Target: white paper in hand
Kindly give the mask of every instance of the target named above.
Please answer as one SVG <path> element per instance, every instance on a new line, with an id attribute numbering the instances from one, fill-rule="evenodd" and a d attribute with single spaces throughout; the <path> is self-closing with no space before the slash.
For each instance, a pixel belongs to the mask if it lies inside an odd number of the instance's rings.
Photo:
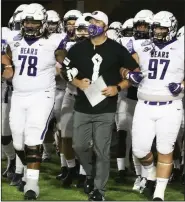
<path id="1" fill-rule="evenodd" d="M 85 88 L 84 92 L 89 101 L 92 106 L 93 107 L 100 103 L 102 101 L 107 97 L 101 94 L 103 93 L 101 91 L 107 87 L 107 86 L 104 81 L 101 75 L 99 78 L 86 89 Z"/>

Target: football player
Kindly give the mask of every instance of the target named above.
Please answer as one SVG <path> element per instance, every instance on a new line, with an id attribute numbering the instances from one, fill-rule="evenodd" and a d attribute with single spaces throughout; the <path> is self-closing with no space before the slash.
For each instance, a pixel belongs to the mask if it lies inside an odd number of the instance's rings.
<path id="1" fill-rule="evenodd" d="M 130 135 L 127 135 L 128 128 L 127 119 L 128 118 L 127 113 L 127 105 L 128 105 L 126 100 L 127 94 L 127 90 L 124 90 L 118 93 L 118 102 L 116 116 L 115 118 L 116 122 L 118 138 L 117 158 L 118 174 L 118 176 L 114 180 L 118 183 L 124 182 L 126 174 L 126 171 L 129 166 L 129 154 L 131 146 L 131 140 Z M 119 43 L 125 47 L 130 53 L 131 49 L 130 44 L 133 40 L 133 19 L 128 19 L 130 20 L 125 21 L 122 27 L 122 35 L 124 36 L 119 39 Z"/>
<path id="2" fill-rule="evenodd" d="M 2 143 L 2 148 L 4 152 L 7 157 L 8 162 L 6 170 L 4 171 L 2 175 L 3 177 L 7 177 L 10 179 L 12 178 L 15 171 L 15 151 L 13 147 L 12 137 L 9 125 L 9 113 L 10 109 L 11 87 L 9 84 L 9 82 L 2 79 L 2 101 L 1 99 L 2 105 L 2 131 L 1 135 L 2 135 L 1 139 Z M 6 27 L 2 27 L 2 31 L 1 50 L 1 60 L 2 58 L 1 65 L 1 74 L 3 78 L 5 71 L 5 69 L 12 67 L 12 64 L 10 60 L 6 54 L 7 44 L 7 38 L 9 35 L 11 31 L 10 29 Z"/>
<path id="3" fill-rule="evenodd" d="M 72 183 L 72 179 L 76 174 L 76 165 L 74 152 L 72 148 L 72 129 L 71 125 L 68 125 L 68 123 L 71 118 L 71 109 L 73 109 L 72 105 L 70 109 L 70 105 L 68 106 L 69 99 L 64 97 L 64 99 L 62 105 L 63 105 L 61 121 L 61 135 L 60 148 L 59 146 L 60 152 L 61 166 L 61 170 L 60 174 L 55 178 L 62 181 L 62 185 L 65 186 L 69 187 Z M 63 20 L 64 26 L 64 30 L 66 34 L 65 40 L 66 48 L 67 52 L 76 42 L 75 29 L 75 24 L 76 20 L 80 17 L 82 17 L 82 13 L 80 11 L 76 10 L 70 10 L 64 15 Z M 67 102 L 67 109 L 65 112 L 65 106 Z"/>
<path id="4" fill-rule="evenodd" d="M 24 172 L 24 169 L 26 173 L 26 166 L 23 165 L 18 155 L 16 155 L 16 168 L 15 173 L 12 180 L 10 184 L 12 186 L 17 186 L 17 187 L 19 191 L 23 191 L 23 186 L 24 184 L 22 180 L 23 177 L 23 181 L 25 176 L 23 176 Z M 23 4 L 19 6 L 18 6 L 14 12 L 13 16 L 12 29 L 13 30 L 19 32 L 21 28 L 21 18 L 23 11 L 28 5 L 27 4 Z"/>
<path id="5" fill-rule="evenodd" d="M 48 128 L 43 145 L 43 152 L 42 161 L 45 162 L 49 162 L 51 159 L 51 155 L 53 148 L 53 134 L 56 139 L 58 137 L 57 134 L 60 133 L 60 125 L 61 111 L 61 107 L 64 94 L 66 86 L 66 82 L 63 80 L 61 78 L 58 74 L 57 76 L 57 68 L 56 71 L 56 89 L 55 100 L 54 111 L 53 116 L 49 124 Z M 47 29 L 50 35 L 51 35 L 54 33 L 59 33 L 64 34 L 61 28 L 62 27 L 61 25 L 62 23 L 59 15 L 56 11 L 52 10 L 49 10 L 46 12 L 47 16 Z M 58 62 L 56 65 L 57 66 L 61 66 Z M 56 140 L 55 144 L 57 142 Z M 56 130 L 57 128 L 57 132 Z"/>
<path id="6" fill-rule="evenodd" d="M 172 173 L 170 177 L 169 182 L 170 184 L 174 182 L 179 182 L 181 175 L 181 164 L 183 168 L 183 156 L 182 159 L 182 163 L 180 163 L 181 156 L 181 152 L 183 155 L 183 143 L 184 127 L 184 108 L 183 111 L 183 118 L 180 130 L 179 131 L 178 137 L 177 138 L 177 142 L 176 140 L 173 156 L 174 161 L 173 164 L 173 168 Z M 180 28 L 177 33 L 177 39 L 183 42 L 184 44 L 184 26 Z M 182 176 L 182 180 L 183 182 L 183 178 Z"/>
<path id="7" fill-rule="evenodd" d="M 75 161 L 75 157 L 74 152 L 72 148 L 72 139 L 73 133 L 72 129 L 73 119 L 72 120 L 73 115 L 75 96 L 77 92 L 75 87 L 69 83 L 68 82 L 67 86 L 62 105 L 61 129 L 62 145 L 62 151 L 64 151 L 64 154 L 66 158 L 67 166 L 67 174 L 64 178 L 62 175 L 62 182 L 63 186 L 70 186 L 72 183 L 72 181 L 78 172 L 78 169 Z M 67 52 L 77 41 L 77 43 L 85 39 L 88 35 L 87 28 L 89 24 L 88 22 L 84 20 L 84 16 L 81 15 L 77 20 L 76 18 L 75 27 L 75 42 L 69 42 L 66 44 L 66 48 Z M 80 170 L 80 174 L 79 179 L 76 186 L 81 188 L 81 184 L 84 182 L 85 178 L 85 172 L 81 166 Z M 64 167 L 61 163 L 62 169 L 62 174 L 66 173 L 66 167 Z"/>
<path id="8" fill-rule="evenodd" d="M 138 60 L 135 57 L 133 53 L 133 48 L 138 44 L 140 45 L 143 41 L 144 40 L 149 39 L 150 35 L 149 32 L 153 17 L 153 12 L 149 10 L 141 10 L 135 15 L 134 19 L 130 19 L 126 21 L 123 25 L 123 33 L 121 33 L 126 35 L 127 36 L 121 38 L 120 43 L 126 47 L 129 52 L 130 52 L 138 64 Z M 126 123 L 129 134 L 132 134 L 132 124 L 135 107 L 137 103 L 137 87 L 133 86 L 127 90 L 126 100 L 123 96 L 122 101 L 123 103 L 126 102 L 126 108 L 124 111 L 122 108 L 123 114 L 126 112 Z M 138 159 L 133 155 L 133 161 L 137 177 L 134 183 L 133 190 L 139 191 L 141 193 L 143 192 L 147 179 L 146 180 L 147 174 L 147 170 L 143 167 L 141 165 Z M 130 141 L 130 136 L 127 136 L 127 139 L 126 156 L 128 160 L 128 154 L 130 150 L 129 145 Z M 133 37 L 128 37 L 132 34 L 133 32 Z M 124 177 L 123 175 L 122 178 Z"/>
<path id="9" fill-rule="evenodd" d="M 121 37 L 121 29 L 122 25 L 121 22 L 115 21 L 116 22 L 112 22 L 109 26 L 109 30 L 112 30 L 110 29 L 116 30 L 118 36 Z"/>
<path id="10" fill-rule="evenodd" d="M 3 174 L 5 177 L 7 173 L 10 180 L 11 179 L 12 180 L 10 184 L 11 185 L 17 185 L 18 181 L 21 179 L 23 170 L 23 166 L 20 161 L 19 157 L 16 154 L 16 170 L 15 170 L 14 165 L 15 167 L 15 158 L 14 160 L 15 153 L 11 140 L 12 139 L 9 124 L 9 119 L 8 119 L 10 108 L 10 102 L 12 93 L 12 89 L 13 89 L 11 81 L 9 80 L 10 81 L 3 82 L 3 87 L 4 86 L 6 90 L 5 89 L 2 107 L 3 109 L 3 131 L 2 135 L 3 135 L 2 139 L 2 143 L 4 148 L 5 153 L 8 155 L 8 162 L 9 160 L 8 166 L 6 170 Z M 28 4 L 22 4 L 16 8 L 9 22 L 9 28 L 16 31 L 20 30 L 20 20 L 21 14 L 23 10 L 27 5 Z M 10 59 L 5 55 L 7 43 L 7 39 L 11 32 L 8 28 L 4 27 L 3 29 L 2 27 L 2 46 L 4 46 L 2 50 L 3 50 L 2 55 L 2 61 L 7 60 L 2 63 L 11 65 L 11 62 L 6 61 Z M 15 171 L 15 175 L 13 175 L 14 171 L 14 169 Z"/>
<path id="11" fill-rule="evenodd" d="M 153 12 L 150 10 L 140 10 L 135 16 L 133 20 L 134 28 L 134 39 L 131 44 L 130 42 L 128 46 L 132 48 L 131 53 L 134 59 L 139 63 L 139 59 L 135 56 L 134 52 L 135 53 L 134 49 L 138 49 L 136 48 L 141 45 L 145 40 L 149 40 L 151 36 L 150 32 L 153 18 Z M 138 191 L 142 194 L 146 186 L 147 178 L 147 170 L 143 167 L 138 159 L 134 154 L 133 156 L 133 161 L 137 177 L 134 184 L 133 189 L 134 190 Z M 138 98 L 137 97 L 137 87 L 132 86 L 134 87 L 132 87 L 128 89 L 128 94 L 131 96 L 128 96 L 127 100 L 128 106 L 127 115 L 130 120 L 128 123 L 131 136 L 132 134 L 132 126 L 134 113 Z"/>
<path id="12" fill-rule="evenodd" d="M 107 37 L 115 41 L 119 41 L 120 38 L 119 37 L 117 31 L 113 29 L 109 29 L 108 31 L 107 29 L 106 35 L 107 33 Z"/>
<path id="13" fill-rule="evenodd" d="M 153 201 L 163 201 L 166 187 L 171 173 L 173 161 L 173 152 L 174 146 L 182 121 L 182 109 L 183 111 L 182 99 L 184 95 L 184 57 L 182 54 L 185 45 L 176 39 L 177 25 L 177 21 L 174 15 L 167 11 L 162 11 L 154 15 L 152 29 L 152 40 L 147 40 L 135 49 L 135 56 L 138 60 L 142 72 L 123 72 L 127 75 L 126 77 L 136 84 L 139 84 L 138 91 L 138 101 L 135 110 L 132 129 L 132 136 L 133 154 L 137 157 L 148 172 L 147 183 L 146 189 L 150 192 Z M 156 135 L 156 142 L 158 155 L 157 166 L 155 170 L 153 160 L 153 155 L 151 151 L 151 146 Z M 157 187 L 154 188 L 155 182 Z"/>
<path id="14" fill-rule="evenodd" d="M 56 60 L 61 63 L 65 56 L 61 46 L 61 42 L 64 36 L 57 34 L 49 35 L 46 28 L 47 26 L 46 21 L 47 17 L 45 8 L 40 5 L 30 4 L 23 10 L 21 32 L 8 38 L 8 44 L 10 48 L 9 58 L 10 56 L 15 67 L 6 79 L 13 77 L 12 81 L 14 89 L 11 102 L 10 117 L 10 124 L 13 140 L 13 144 L 17 154 L 22 161 L 23 165 L 27 165 L 26 184 L 24 187 L 24 198 L 27 200 L 35 200 L 39 195 L 39 188 L 38 184 L 40 165 L 42 158 L 42 145 L 48 126 L 54 106 L 55 90 L 56 85 L 55 80 L 55 66 Z"/>

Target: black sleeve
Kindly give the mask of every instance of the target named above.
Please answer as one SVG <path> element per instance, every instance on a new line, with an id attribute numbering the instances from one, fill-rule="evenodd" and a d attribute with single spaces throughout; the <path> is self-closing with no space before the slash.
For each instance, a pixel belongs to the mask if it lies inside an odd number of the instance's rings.
<path id="1" fill-rule="evenodd" d="M 67 77 L 68 73 L 67 75 L 68 70 L 74 68 L 75 66 L 75 56 L 73 48 L 73 46 L 69 51 L 64 59 L 63 64 L 62 62 L 62 67 L 60 71 L 61 71 L 61 74 L 64 80 L 65 79 L 67 82 L 68 80 L 68 75 Z"/>
<path id="2" fill-rule="evenodd" d="M 128 69 L 132 71 L 139 67 L 139 66 L 132 56 L 124 46 L 122 46 L 119 44 L 120 46 L 118 48 L 118 53 L 120 64 L 120 68 L 122 67 Z"/>
<path id="3" fill-rule="evenodd" d="M 68 52 L 65 58 L 64 59 L 64 60 L 62 64 L 62 69 L 73 69 L 71 68 L 75 67 L 75 52 L 74 54 L 75 50 L 74 52 L 73 46 Z"/>

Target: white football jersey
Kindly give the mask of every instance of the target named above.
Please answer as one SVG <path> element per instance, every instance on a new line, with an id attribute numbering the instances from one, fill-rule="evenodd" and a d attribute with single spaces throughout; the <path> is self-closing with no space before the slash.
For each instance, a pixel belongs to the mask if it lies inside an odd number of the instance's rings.
<path id="1" fill-rule="evenodd" d="M 119 41 L 120 44 L 126 48 L 129 52 L 130 54 L 132 52 L 133 48 L 133 41 L 135 40 L 134 37 L 121 37 Z M 123 97 L 127 97 L 127 90 L 122 91 L 120 94 L 119 92 L 119 96 Z"/>
<path id="2" fill-rule="evenodd" d="M 149 40 L 135 40 L 133 45 L 134 51 L 138 54 L 139 60 L 139 64 L 142 74 L 143 72 L 144 77 L 139 85 L 138 90 L 138 99 L 149 101 L 169 101 L 177 99 L 181 99 L 183 96 L 183 92 L 178 96 L 174 97 L 169 90 L 168 85 L 173 82 L 177 83 L 181 83 L 184 78 L 184 54 L 182 54 L 184 50 L 184 44 L 177 40 L 163 47 L 159 47 L 157 46 Z"/>
<path id="3" fill-rule="evenodd" d="M 72 94 L 78 95 L 77 94 L 77 88 L 75 86 L 68 82 L 67 85 L 66 91 Z M 76 42 L 67 42 L 66 46 L 66 50 L 69 51 L 70 48 L 74 45 L 75 45 Z"/>
<path id="4" fill-rule="evenodd" d="M 1 34 L 2 32 L 1 41 L 1 53 L 4 54 L 5 54 L 7 46 L 7 42 L 8 38 L 12 36 L 13 35 L 15 35 L 19 33 L 19 31 L 12 31 L 7 27 L 2 27 L 2 31 Z"/>
<path id="5" fill-rule="evenodd" d="M 123 46 L 131 53 L 131 52 L 133 49 L 133 41 L 135 40 L 134 37 L 124 37 L 120 38 L 120 39 L 119 43 Z"/>
<path id="6" fill-rule="evenodd" d="M 3 27 L 1 28 L 2 32 L 1 31 L 2 35 L 2 40 L 6 40 L 7 42 L 7 39 L 11 31 L 8 27 Z"/>
<path id="7" fill-rule="evenodd" d="M 11 35 L 7 40 L 9 46 L 10 46 L 12 53 L 12 59 L 15 69 L 13 80 L 12 79 L 14 89 L 14 93 L 25 93 L 29 94 L 37 91 L 48 90 L 55 90 L 56 85 L 55 78 L 55 67 L 56 61 L 54 52 L 63 45 L 63 40 L 66 35 L 58 34 L 54 34 L 50 35 L 47 39 L 41 38 L 34 40 L 30 44 L 31 40 L 27 41 L 19 34 L 17 35 Z"/>

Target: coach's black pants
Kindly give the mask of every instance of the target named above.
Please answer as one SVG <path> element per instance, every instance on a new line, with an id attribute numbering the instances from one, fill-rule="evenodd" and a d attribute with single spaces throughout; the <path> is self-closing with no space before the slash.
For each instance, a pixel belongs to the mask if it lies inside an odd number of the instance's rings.
<path id="1" fill-rule="evenodd" d="M 94 181 L 94 189 L 98 189 L 104 196 L 105 186 L 108 180 L 110 167 L 110 149 L 112 133 L 113 126 L 115 119 L 115 113 L 95 114 L 87 114 L 76 112 L 74 113 L 73 136 L 73 147 L 83 167 L 86 172 L 87 176 L 92 176 L 92 151 L 94 150 L 96 157 L 96 173 Z"/>

